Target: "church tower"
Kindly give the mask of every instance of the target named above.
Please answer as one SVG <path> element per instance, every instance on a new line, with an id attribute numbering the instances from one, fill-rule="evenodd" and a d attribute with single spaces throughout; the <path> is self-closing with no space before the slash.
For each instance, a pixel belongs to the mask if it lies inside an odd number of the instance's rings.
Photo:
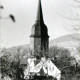
<path id="1" fill-rule="evenodd" d="M 49 46 L 49 40 L 48 31 L 47 27 L 44 23 L 42 9 L 41 0 L 37 1 L 40 2 L 38 4 L 38 8 L 37 15 L 35 23 L 32 27 L 31 33 L 30 37 L 31 41 L 30 45 L 31 51 L 33 55 L 38 54 L 40 54 L 40 52 L 48 52 Z"/>

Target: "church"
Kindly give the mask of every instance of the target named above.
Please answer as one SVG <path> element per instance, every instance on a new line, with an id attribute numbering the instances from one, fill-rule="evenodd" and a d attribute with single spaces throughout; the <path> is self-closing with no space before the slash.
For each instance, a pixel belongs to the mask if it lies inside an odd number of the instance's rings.
<path id="1" fill-rule="evenodd" d="M 44 22 L 42 9 L 41 0 L 38 0 L 38 7 L 36 20 L 34 25 L 32 26 L 30 38 L 30 42 L 31 56 L 33 56 L 27 59 L 28 63 L 28 67 L 27 68 L 24 72 L 25 76 L 25 78 L 28 78 L 30 75 L 30 79 L 35 80 L 54 80 L 55 77 L 57 80 L 60 80 L 61 76 L 61 72 L 54 64 L 50 59 L 45 57 L 44 52 L 45 54 L 49 52 L 49 40 L 48 29 Z M 36 55 L 40 55 L 42 54 L 41 58 L 36 58 Z M 34 79 L 32 78 L 35 77 Z"/>

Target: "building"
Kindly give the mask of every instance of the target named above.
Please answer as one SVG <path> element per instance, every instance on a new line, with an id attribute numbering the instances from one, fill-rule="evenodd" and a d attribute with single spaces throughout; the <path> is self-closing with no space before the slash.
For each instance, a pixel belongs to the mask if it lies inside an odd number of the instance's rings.
<path id="1" fill-rule="evenodd" d="M 33 55 L 34 55 L 38 53 L 39 54 L 41 52 L 48 52 L 49 46 L 49 40 L 48 31 L 47 27 L 44 23 L 42 9 L 41 0 L 39 0 L 38 6 L 37 15 L 35 23 L 32 27 L 30 38 L 31 39 L 30 43 L 31 41 L 30 45 L 31 51 Z"/>
<path id="2" fill-rule="evenodd" d="M 27 68 L 24 73 L 25 74 L 25 78 L 26 80 L 27 76 L 31 76 L 30 77 L 32 76 L 33 80 L 35 78 L 37 78 L 36 80 L 40 80 L 38 78 L 42 78 L 41 80 L 54 80 L 55 77 L 57 80 L 60 80 L 61 78 L 61 72 L 50 59 L 47 59 L 44 57 L 43 56 L 37 65 L 35 65 L 35 60 L 36 62 L 35 58 L 29 58 L 28 61 L 29 64 Z M 35 77 L 35 76 L 36 76 L 37 77 Z M 33 78 L 33 77 L 34 77 L 34 78 Z"/>
<path id="3" fill-rule="evenodd" d="M 37 15 L 35 24 L 32 26 L 31 34 L 30 37 L 31 41 L 30 45 L 31 53 L 32 53 L 30 57 L 30 58 L 27 59 L 28 63 L 28 67 L 27 68 L 24 72 L 25 76 L 24 75 L 25 79 L 36 80 L 54 80 L 55 77 L 57 80 L 60 80 L 61 76 L 61 71 L 53 64 L 51 60 L 48 60 L 48 58 L 45 58 L 44 54 L 48 52 L 49 50 L 49 40 L 48 29 L 44 22 L 43 17 L 42 9 L 41 0 L 39 0 L 38 7 Z M 34 56 L 39 54 L 43 54 L 44 55 L 40 57 L 42 58 L 39 58 L 39 59 Z M 31 57 L 32 56 L 34 57 Z"/>

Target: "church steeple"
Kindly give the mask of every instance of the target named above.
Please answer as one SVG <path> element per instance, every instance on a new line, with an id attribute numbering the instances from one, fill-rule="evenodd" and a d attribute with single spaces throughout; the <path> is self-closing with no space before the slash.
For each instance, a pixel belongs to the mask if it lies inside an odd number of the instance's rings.
<path id="1" fill-rule="evenodd" d="M 38 3 L 38 7 L 37 14 L 36 21 L 34 25 L 32 27 L 30 38 L 31 38 L 31 42 L 30 46 L 33 53 L 37 54 L 40 53 L 40 51 L 44 52 L 42 51 L 47 52 L 48 52 L 49 46 L 49 40 L 48 31 L 47 27 L 44 23 L 42 9 L 41 0 L 39 0 Z M 38 52 L 39 53 L 37 53 L 37 52 Z"/>
<path id="2" fill-rule="evenodd" d="M 43 22 L 43 16 L 42 9 L 41 0 L 39 0 L 38 4 L 37 17 L 36 22 Z"/>

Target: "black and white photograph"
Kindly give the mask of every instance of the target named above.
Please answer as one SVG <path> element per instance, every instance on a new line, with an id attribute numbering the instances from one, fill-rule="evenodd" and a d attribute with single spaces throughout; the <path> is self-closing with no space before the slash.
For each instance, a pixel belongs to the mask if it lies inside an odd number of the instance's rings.
<path id="1" fill-rule="evenodd" d="M 0 0 L 0 80 L 80 80 L 80 0 Z"/>

